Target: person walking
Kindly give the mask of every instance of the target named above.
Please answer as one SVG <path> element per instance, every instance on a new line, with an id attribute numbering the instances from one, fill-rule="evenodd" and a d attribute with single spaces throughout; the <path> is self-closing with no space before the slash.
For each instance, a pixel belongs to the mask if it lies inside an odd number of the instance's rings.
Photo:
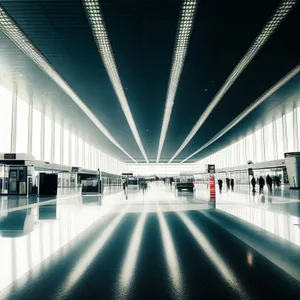
<path id="1" fill-rule="evenodd" d="M 278 187 L 280 187 L 280 178 L 277 176 L 275 176 L 275 180 L 277 188 Z M 275 183 L 274 184 L 275 186 Z"/>
<path id="2" fill-rule="evenodd" d="M 255 188 L 256 182 L 254 175 L 251 181 L 252 188 L 252 192 L 256 192 Z"/>
<path id="3" fill-rule="evenodd" d="M 259 193 L 262 193 L 263 192 L 264 184 L 265 186 L 265 181 L 263 177 L 261 176 L 260 175 L 259 182 Z"/>
<path id="4" fill-rule="evenodd" d="M 235 179 L 231 178 L 230 183 L 232 191 L 234 190 L 234 180 Z"/>
<path id="5" fill-rule="evenodd" d="M 222 191 L 222 187 L 223 183 L 222 179 L 219 179 L 218 181 L 219 189 L 220 193 Z"/>
<path id="6" fill-rule="evenodd" d="M 227 190 L 231 189 L 230 188 L 230 180 L 231 179 L 227 178 L 226 179 Z"/>
<path id="7" fill-rule="evenodd" d="M 268 188 L 269 191 L 272 192 L 272 184 L 273 180 L 272 179 L 269 175 L 269 173 L 266 178 L 266 181 Z"/>

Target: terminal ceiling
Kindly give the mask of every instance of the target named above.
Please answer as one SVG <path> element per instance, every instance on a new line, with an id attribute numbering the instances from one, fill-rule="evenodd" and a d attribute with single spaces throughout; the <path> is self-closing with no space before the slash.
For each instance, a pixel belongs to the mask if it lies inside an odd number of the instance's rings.
<path id="1" fill-rule="evenodd" d="M 119 75 L 140 137 L 149 161 L 156 161 L 172 61 L 176 33 L 182 0 L 99 0 Z M 238 63 L 281 2 L 277 0 L 228 1 L 218 0 L 201 0 L 198 4 L 194 25 L 176 95 L 170 121 L 161 155 L 160 162 L 168 162 L 189 133 L 201 114 L 212 100 L 231 72 Z M 138 162 L 146 162 L 134 138 L 99 54 L 82 1 L 76 0 L 0 0 L 1 5 L 27 36 L 103 124 L 123 148 Z M 180 162 L 208 141 L 260 96 L 300 62 L 300 45 L 299 40 L 300 12 L 297 4 L 221 100 L 193 138 L 173 162 Z M 6 59 L 12 70 L 17 70 L 25 76 L 16 76 L 18 81 L 25 80 L 28 85 L 35 87 L 38 97 L 49 94 L 54 94 L 53 104 L 76 116 L 77 127 L 88 131 L 88 135 L 103 146 L 103 150 L 124 161 L 130 162 L 129 158 L 105 137 L 51 80 L 5 37 L 1 33 L 0 40 L 0 55 Z M 192 157 L 188 162 L 196 161 L 248 131 L 253 129 L 270 116 L 270 111 L 278 113 L 290 107 L 285 100 L 291 91 L 296 91 L 300 83 L 297 76 L 283 88 L 223 137 L 205 150 Z"/>

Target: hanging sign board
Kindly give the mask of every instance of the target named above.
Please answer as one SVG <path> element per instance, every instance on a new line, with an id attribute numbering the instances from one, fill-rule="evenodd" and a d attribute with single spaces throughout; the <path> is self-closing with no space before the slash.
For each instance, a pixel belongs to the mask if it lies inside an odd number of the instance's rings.
<path id="1" fill-rule="evenodd" d="M 284 153 L 284 157 L 286 158 L 287 157 L 291 157 L 300 156 L 300 152 L 286 152 L 288 153 Z"/>
<path id="2" fill-rule="evenodd" d="M 71 172 L 74 173 L 78 173 L 79 169 L 79 167 L 72 167 Z"/>
<path id="3" fill-rule="evenodd" d="M 16 159 L 16 153 L 5 153 L 4 155 L 4 159 Z"/>
<path id="4" fill-rule="evenodd" d="M 211 174 L 215 174 L 215 165 L 212 165 L 208 164 L 208 173 Z"/>

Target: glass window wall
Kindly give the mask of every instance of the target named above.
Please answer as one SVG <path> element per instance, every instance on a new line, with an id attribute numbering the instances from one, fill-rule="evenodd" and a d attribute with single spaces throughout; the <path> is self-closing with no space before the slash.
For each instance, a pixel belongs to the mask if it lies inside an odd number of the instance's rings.
<path id="1" fill-rule="evenodd" d="M 40 160 L 41 158 L 41 114 L 38 110 L 34 109 L 33 110 L 33 121 L 32 140 L 32 151 L 35 158 L 35 159 Z"/>
<path id="2" fill-rule="evenodd" d="M 7 90 L 7 89 L 0 86 L 0 135 L 1 139 L 0 148 L 0 152 L 7 153 L 11 152 L 10 151 L 11 143 L 11 139 L 12 107 L 12 95 L 11 91 Z"/>
<path id="3" fill-rule="evenodd" d="M 61 154 L 60 150 L 61 142 L 61 126 L 57 123 L 55 123 L 55 152 L 54 156 L 55 156 L 54 160 L 55 163 L 60 164 L 61 162 Z"/>
<path id="4" fill-rule="evenodd" d="M 51 160 L 51 150 L 52 140 L 51 127 L 52 123 L 50 118 L 49 117 L 45 117 L 45 147 L 44 160 L 48 162 L 52 161 Z"/>
<path id="5" fill-rule="evenodd" d="M 287 136 L 287 151 L 289 152 L 293 152 L 294 150 L 294 136 L 293 119 L 293 111 L 292 111 L 287 114 L 286 115 Z"/>
<path id="6" fill-rule="evenodd" d="M 69 142 L 69 132 L 68 130 L 64 128 L 64 142 L 63 146 L 64 160 L 64 165 L 69 165 L 69 154 L 68 150 Z"/>
<path id="7" fill-rule="evenodd" d="M 16 144 L 16 152 L 19 153 L 27 153 L 28 137 L 28 121 L 29 107 L 28 103 L 23 101 L 19 98 L 17 100 L 17 123 Z"/>

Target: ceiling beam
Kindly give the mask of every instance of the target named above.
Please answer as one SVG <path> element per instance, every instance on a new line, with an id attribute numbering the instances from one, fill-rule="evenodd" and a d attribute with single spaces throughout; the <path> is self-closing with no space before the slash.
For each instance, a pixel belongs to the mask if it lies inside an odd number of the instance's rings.
<path id="1" fill-rule="evenodd" d="M 187 145 L 195 135 L 211 113 L 237 79 L 241 75 L 244 70 L 249 64 L 272 35 L 286 17 L 291 11 L 295 7 L 297 0 L 283 0 L 258 36 L 256 38 L 248 50 L 231 73 L 213 99 L 201 115 L 196 123 L 181 145 L 175 153 L 170 159 L 169 163 L 173 161 Z"/>
<path id="2" fill-rule="evenodd" d="M 85 10 L 93 35 L 95 41 L 100 55 L 104 65 L 109 78 L 116 94 L 129 126 L 137 144 L 143 156 L 147 163 L 149 162 L 143 145 L 140 137 L 132 114 L 124 91 L 117 68 L 111 45 L 105 23 L 103 13 L 98 0 L 83 0 L 83 3 Z"/>
<path id="3" fill-rule="evenodd" d="M 285 76 L 281 79 L 273 86 L 266 92 L 254 102 L 250 105 L 240 114 L 209 141 L 193 153 L 183 160 L 180 162 L 183 163 L 191 158 L 195 155 L 203 150 L 220 138 L 235 126 L 248 115 L 256 108 L 265 101 L 283 86 L 290 80 L 300 72 L 300 64 L 299 64 Z"/>
<path id="4" fill-rule="evenodd" d="M 166 99 L 163 119 L 160 137 L 156 162 L 157 163 L 159 162 L 166 136 L 170 120 L 175 98 L 179 82 L 184 64 L 190 39 L 192 32 L 196 13 L 198 4 L 198 0 L 183 0 L 180 12 L 176 35 L 175 40 L 175 45 L 173 53 L 173 58 Z"/>
<path id="5" fill-rule="evenodd" d="M 120 145 L 106 128 L 87 106 L 84 103 L 69 85 L 31 41 L 24 33 L 12 18 L 8 14 L 0 4 L 0 31 L 6 35 L 24 54 L 46 74 L 61 88 L 86 115 L 105 136 L 118 148 L 132 160 L 135 162 L 137 161 Z"/>

